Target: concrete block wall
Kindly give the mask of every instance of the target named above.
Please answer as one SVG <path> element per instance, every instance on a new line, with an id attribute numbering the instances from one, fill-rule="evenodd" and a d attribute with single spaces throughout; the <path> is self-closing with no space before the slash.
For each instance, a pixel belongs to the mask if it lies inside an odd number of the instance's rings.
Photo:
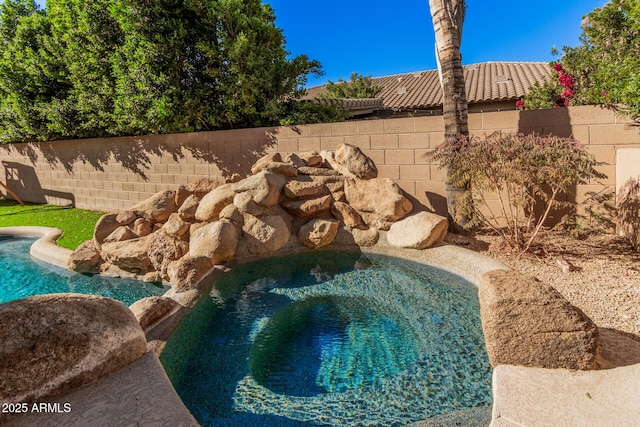
<path id="1" fill-rule="evenodd" d="M 39 143 L 0 145 L 0 179 L 25 201 L 70 205 L 88 209 L 108 211 L 125 209 L 161 190 L 171 189 L 203 177 L 222 180 L 235 173 L 246 176 L 256 159 L 269 152 L 280 151 L 284 156 L 290 152 L 332 150 L 340 143 L 348 143 L 359 147 L 379 166 L 379 176 L 394 179 L 416 203 L 440 213 L 446 212 L 444 193 L 444 171 L 424 159 L 424 155 L 442 142 L 444 125 L 442 116 L 356 121 L 288 127 L 259 128 L 182 134 L 76 140 Z M 640 129 L 610 111 L 595 107 L 571 107 L 548 110 L 475 113 L 469 115 L 469 126 L 471 134 L 482 135 L 496 131 L 550 134 L 575 137 L 604 164 L 599 168 L 609 176 L 603 183 L 614 189 L 616 178 L 616 151 L 622 148 L 640 148 Z M 575 197 L 581 202 L 589 191 L 604 189 L 600 183 L 593 182 L 576 188 Z"/>

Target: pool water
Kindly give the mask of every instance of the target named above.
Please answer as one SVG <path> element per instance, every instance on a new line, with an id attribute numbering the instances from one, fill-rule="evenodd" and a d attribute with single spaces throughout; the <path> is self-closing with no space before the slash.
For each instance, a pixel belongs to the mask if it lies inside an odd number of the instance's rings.
<path id="1" fill-rule="evenodd" d="M 476 288 L 462 278 L 428 266 L 395 258 L 361 254 L 320 252 L 261 261 L 236 267 L 215 282 L 209 295 L 201 300 L 183 320 L 167 343 L 161 360 L 180 397 L 202 426 L 287 426 L 310 425 L 352 426 L 398 426 L 475 408 L 488 408 L 491 404 L 491 370 L 484 346 Z"/>
<path id="2" fill-rule="evenodd" d="M 75 293 L 99 295 L 115 299 L 129 305 L 142 298 L 157 295 L 161 295 L 169 288 L 161 285 L 134 280 L 84 275 L 65 270 L 33 259 L 29 254 L 29 247 L 38 239 L 32 238 L 12 238 L 0 237 L 0 303 L 35 295 L 54 293 Z"/>

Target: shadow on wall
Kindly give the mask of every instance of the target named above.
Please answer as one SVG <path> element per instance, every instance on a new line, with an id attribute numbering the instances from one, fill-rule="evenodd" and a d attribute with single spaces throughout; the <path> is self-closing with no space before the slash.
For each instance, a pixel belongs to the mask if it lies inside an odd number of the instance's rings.
<path id="1" fill-rule="evenodd" d="M 61 206 L 75 207 L 75 196 L 71 193 L 42 188 L 40 181 L 33 167 L 14 162 L 2 161 L 5 172 L 5 183 L 8 188 L 16 194 L 20 199 L 35 203 L 54 203 Z M 57 200 L 53 201 L 47 198 L 57 198 Z M 8 198 L 12 198 L 8 195 L 3 197 Z M 62 202 L 67 200 L 67 203 Z"/>
<path id="2" fill-rule="evenodd" d="M 534 133 L 544 137 L 550 135 L 565 138 L 573 137 L 573 131 L 570 119 L 568 108 L 555 108 L 549 109 L 520 111 L 517 132 L 527 135 Z M 575 209 L 571 206 L 567 206 L 551 210 L 547 219 L 544 225 L 551 227 L 560 223 L 565 216 Z M 561 202 L 569 202 L 574 205 L 576 201 L 577 186 L 573 185 L 569 189 L 568 193 L 558 195 L 557 199 Z M 546 207 L 541 198 L 536 197 L 537 202 L 534 207 L 534 214 L 537 219 L 542 216 Z M 586 145 L 589 141 L 578 141 Z"/>
<path id="3" fill-rule="evenodd" d="M 267 149 L 276 145 L 278 128 L 257 128 L 251 129 L 165 135 L 154 135 L 106 138 L 96 138 L 38 143 L 25 143 L 0 145 L 0 150 L 10 156 L 13 149 L 20 155 L 28 158 L 34 166 L 42 159 L 52 167 L 63 167 L 68 174 L 73 175 L 78 164 L 91 165 L 96 172 L 114 172 L 109 166 L 115 163 L 120 165 L 126 171 L 132 172 L 147 182 L 153 171 L 153 165 L 158 163 L 158 159 L 170 157 L 175 163 L 204 163 L 217 165 L 220 176 L 227 177 L 237 173 L 243 176 L 249 173 L 251 165 L 259 158 L 265 154 Z"/>

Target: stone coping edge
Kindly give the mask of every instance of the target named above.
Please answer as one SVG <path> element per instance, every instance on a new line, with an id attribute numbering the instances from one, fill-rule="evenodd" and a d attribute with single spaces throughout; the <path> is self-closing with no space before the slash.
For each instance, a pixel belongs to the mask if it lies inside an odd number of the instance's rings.
<path id="1" fill-rule="evenodd" d="M 38 226 L 17 226 L 15 227 L 0 227 L 0 236 L 23 237 L 40 237 L 37 241 L 32 244 L 30 248 L 30 255 L 37 259 L 64 269 L 68 269 L 67 263 L 68 259 L 72 252 L 70 249 L 63 248 L 57 245 L 56 241 L 64 232 L 57 228 Z"/>

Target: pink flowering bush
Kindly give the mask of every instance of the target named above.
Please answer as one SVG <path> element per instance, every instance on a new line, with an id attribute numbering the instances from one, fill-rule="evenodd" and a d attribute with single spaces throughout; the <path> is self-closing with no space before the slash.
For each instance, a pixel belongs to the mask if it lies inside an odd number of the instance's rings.
<path id="1" fill-rule="evenodd" d="M 532 109 L 549 108 L 558 108 L 570 105 L 572 98 L 575 94 L 575 79 L 564 68 L 561 63 L 557 62 L 552 65 L 552 68 L 557 75 L 557 77 L 548 81 L 542 85 L 536 83 L 532 87 L 524 100 L 520 99 L 516 102 L 516 108 L 523 110 L 526 108 Z"/>

